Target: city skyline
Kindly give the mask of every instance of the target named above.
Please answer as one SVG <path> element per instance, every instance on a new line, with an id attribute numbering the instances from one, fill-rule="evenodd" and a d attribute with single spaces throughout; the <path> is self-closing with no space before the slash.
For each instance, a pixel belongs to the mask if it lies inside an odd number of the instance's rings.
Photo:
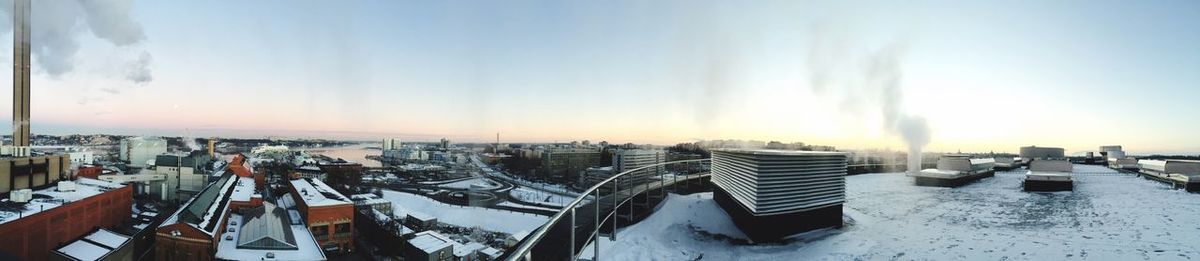
<path id="1" fill-rule="evenodd" d="M 537 1 L 517 3 L 416 3 L 374 2 L 332 6 L 309 2 L 211 2 L 183 4 L 118 0 L 126 10 L 142 38 L 110 38 L 79 21 L 65 27 L 78 41 L 72 69 L 59 67 L 35 51 L 32 81 L 32 129 L 35 134 L 105 133 L 180 136 L 303 136 L 369 140 L 391 136 L 421 140 L 490 141 L 498 131 L 504 141 L 541 142 L 584 140 L 668 145 L 698 139 L 735 139 L 810 143 L 848 148 L 904 149 L 905 145 L 887 118 L 894 114 L 920 117 L 928 121 L 931 140 L 925 151 L 1012 151 L 1027 145 L 1064 147 L 1071 151 L 1094 151 L 1099 145 L 1120 144 L 1132 152 L 1200 153 L 1200 138 L 1193 134 L 1200 122 L 1175 117 L 1200 108 L 1188 98 L 1200 97 L 1200 50 L 1192 46 L 1200 37 L 1196 3 L 1181 2 L 1153 5 L 1117 2 L 976 3 L 944 2 L 765 2 L 745 3 L 697 2 L 682 6 L 667 2 L 602 4 Z M 147 61 L 152 76 L 131 78 L 123 66 Z M 59 8 L 38 0 L 33 12 Z M 35 14 L 34 31 L 49 23 Z M 11 65 L 12 53 L 2 52 L 0 58 Z"/>

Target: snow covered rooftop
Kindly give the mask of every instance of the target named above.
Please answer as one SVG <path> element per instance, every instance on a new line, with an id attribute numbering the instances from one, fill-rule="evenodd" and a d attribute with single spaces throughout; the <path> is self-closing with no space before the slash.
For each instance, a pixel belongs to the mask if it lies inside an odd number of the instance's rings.
<path id="1" fill-rule="evenodd" d="M 314 238 L 304 225 L 293 222 L 251 222 L 240 214 L 231 213 L 229 219 L 233 221 L 238 221 L 236 225 L 227 225 L 227 229 L 232 227 L 236 233 L 224 233 L 217 246 L 216 258 L 226 260 L 264 260 L 268 254 L 274 255 L 274 260 L 325 260 L 326 258 L 322 250 Z M 281 234 L 290 233 L 294 239 L 295 248 L 265 248 L 239 247 L 239 242 L 245 241 L 240 236 L 255 235 L 263 235 L 263 233 L 252 232 L 247 234 L 240 231 L 248 228 L 237 226 L 248 223 L 252 226 L 268 225 L 277 227 L 271 228 L 263 227 L 258 229 L 271 230 Z"/>
<path id="2" fill-rule="evenodd" d="M 116 189 L 124 187 L 124 185 L 110 182 L 81 177 L 72 182 L 75 182 L 74 190 L 66 191 L 59 191 L 55 185 L 41 190 L 33 191 L 33 195 L 41 195 L 49 198 L 34 198 L 24 205 L 24 210 L 19 212 L 4 210 L 0 211 L 0 224 L 61 206 L 68 203 L 81 200 L 107 192 Z M 9 198 L 2 201 L 8 202 Z"/>
<path id="3" fill-rule="evenodd" d="M 776 244 L 748 245 L 745 238 L 707 193 L 669 196 L 656 212 L 639 223 L 621 230 L 614 241 L 600 240 L 601 260 L 696 260 L 703 254 L 703 260 L 1091 260 L 1186 260 L 1200 258 L 1200 248 L 1189 242 L 1200 242 L 1200 214 L 1200 194 L 1171 189 L 1169 185 L 1117 172 L 1101 166 L 1074 165 L 1076 184 L 1073 192 L 1029 193 L 1022 191 L 1022 172 L 1006 172 L 954 189 L 908 185 L 908 178 L 898 173 L 846 176 L 847 200 L 844 206 L 845 227 L 802 234 Z M 585 249 L 581 258 L 588 258 L 594 250 Z"/>
<path id="4" fill-rule="evenodd" d="M 408 242 L 417 249 L 425 253 L 431 253 L 450 247 L 458 243 L 441 234 L 434 231 L 425 231 L 415 234 Z"/>
<path id="5" fill-rule="evenodd" d="M 163 222 L 159 227 L 179 223 L 184 223 L 196 228 L 209 235 L 213 235 L 217 228 L 217 226 L 225 217 L 224 212 L 235 194 L 242 197 L 245 192 L 234 192 L 239 182 L 243 182 L 237 176 L 230 174 L 225 174 L 219 180 L 208 185 L 196 196 L 191 199 L 178 210 Z M 253 184 L 253 178 L 248 181 Z"/>
<path id="6" fill-rule="evenodd" d="M 344 204 L 350 205 L 354 204 L 350 200 L 319 180 L 305 178 L 292 180 L 291 183 L 298 195 L 308 207 L 329 206 Z"/>
<path id="7" fill-rule="evenodd" d="M 55 250 L 59 254 L 79 260 L 91 261 L 94 260 L 100 260 L 125 244 L 130 241 L 130 237 L 126 236 L 104 229 L 100 229 L 82 238 Z"/>

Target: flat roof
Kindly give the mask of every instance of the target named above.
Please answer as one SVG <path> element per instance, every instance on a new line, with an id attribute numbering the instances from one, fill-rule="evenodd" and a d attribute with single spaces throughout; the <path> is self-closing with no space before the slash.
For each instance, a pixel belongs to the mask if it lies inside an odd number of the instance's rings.
<path id="1" fill-rule="evenodd" d="M 68 203 L 81 200 L 108 192 L 108 191 L 125 187 L 122 184 L 82 177 L 72 181 L 76 184 L 74 191 L 57 191 L 57 186 L 55 185 L 39 190 L 33 191 L 33 195 L 40 195 L 50 198 L 34 198 L 25 204 L 25 209 L 20 212 L 4 210 L 0 210 L 0 224 L 14 220 L 58 207 Z M 10 199 L 3 199 L 3 201 L 10 201 Z"/>
<path id="2" fill-rule="evenodd" d="M 714 149 L 714 151 L 726 152 L 743 154 L 762 155 L 794 156 L 833 156 L 840 155 L 844 156 L 849 154 L 845 152 L 815 151 L 804 151 L 786 150 L 764 149 L 748 149 L 726 148 L 722 148 L 720 149 Z"/>
<path id="3" fill-rule="evenodd" d="M 343 204 L 350 205 L 354 204 L 349 199 L 339 193 L 335 190 L 319 180 L 305 178 L 292 180 L 291 183 L 299 197 L 304 201 L 305 205 L 311 207 L 341 205 Z"/>
<path id="4" fill-rule="evenodd" d="M 431 253 L 448 247 L 452 247 L 456 242 L 441 234 L 433 231 L 425 231 L 415 234 L 413 238 L 408 240 L 411 245 L 425 253 Z"/>
<path id="5" fill-rule="evenodd" d="M 113 252 L 118 248 L 129 241 L 130 237 L 126 236 L 104 229 L 100 229 L 84 237 L 57 249 L 55 251 L 69 257 L 86 261 L 99 260 Z"/>

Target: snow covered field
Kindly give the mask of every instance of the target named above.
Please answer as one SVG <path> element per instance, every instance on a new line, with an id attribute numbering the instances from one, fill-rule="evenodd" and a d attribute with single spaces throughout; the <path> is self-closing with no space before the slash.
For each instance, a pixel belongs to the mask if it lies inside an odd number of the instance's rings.
<path id="1" fill-rule="evenodd" d="M 847 202 L 844 207 L 847 224 L 844 228 L 815 231 L 792 238 L 789 242 L 752 246 L 710 234 L 719 234 L 734 238 L 745 238 L 711 199 L 711 193 L 672 196 L 660 206 L 660 210 L 644 221 L 619 232 L 616 243 L 601 239 L 602 259 L 625 260 L 693 260 L 703 255 L 703 260 L 1012 260 L 1185 260 L 1200 258 L 1200 195 L 1172 189 L 1166 185 L 1129 175 L 1076 175 L 1074 192 L 1028 193 L 1020 191 L 1023 175 L 1002 173 L 959 188 L 915 187 L 910 177 L 896 173 L 847 176 Z M 1114 172 L 1103 167 L 1075 165 L 1075 173 Z M 590 256 L 592 249 L 582 252 Z"/>
<path id="2" fill-rule="evenodd" d="M 530 214 L 478 207 L 466 207 L 442 203 L 424 196 L 388 190 L 383 190 L 383 198 L 392 202 L 394 215 L 401 219 L 410 212 L 414 212 L 435 217 L 441 222 L 466 227 L 480 227 L 485 230 L 516 234 L 522 232 L 532 231 L 546 222 L 549 217 L 538 215 Z"/>
<path id="3" fill-rule="evenodd" d="M 439 185 L 439 187 L 447 188 L 466 189 L 470 189 L 472 185 L 477 185 L 481 189 L 486 189 L 484 190 L 500 188 L 501 185 L 493 181 L 481 177 L 454 182 Z"/>
<path id="4" fill-rule="evenodd" d="M 560 195 L 522 186 L 518 186 L 518 187 L 509 191 L 510 195 L 515 198 L 519 199 L 523 201 L 555 206 L 563 206 L 568 204 L 575 198 Z M 586 199 L 583 203 L 589 202 Z"/>

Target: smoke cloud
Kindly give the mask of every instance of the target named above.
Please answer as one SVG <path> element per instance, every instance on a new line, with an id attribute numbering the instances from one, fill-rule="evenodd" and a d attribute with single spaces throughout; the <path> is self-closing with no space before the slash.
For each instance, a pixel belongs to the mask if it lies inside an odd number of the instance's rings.
<path id="1" fill-rule="evenodd" d="M 53 78 L 75 71 L 76 55 L 80 48 L 80 36 L 88 32 L 97 38 L 121 47 L 129 47 L 134 48 L 146 38 L 141 26 L 131 18 L 130 14 L 133 4 L 133 0 L 109 0 L 103 1 L 69 0 L 55 1 L 32 1 L 31 14 L 31 49 L 36 66 Z M 139 85 L 144 85 L 153 79 L 150 69 L 152 58 L 149 53 L 143 51 L 139 56 L 131 58 L 130 62 L 124 64 L 124 79 Z M 4 15 L 0 24 L 2 32 L 11 33 L 13 0 L 4 0 L 0 2 Z"/>
<path id="2" fill-rule="evenodd" d="M 911 115 L 905 112 L 903 104 L 902 73 L 902 63 L 905 45 L 898 41 L 884 46 L 866 55 L 860 64 L 853 64 L 863 69 L 857 72 L 841 73 L 842 62 L 855 60 L 853 56 L 845 56 L 845 48 L 851 44 L 843 39 L 831 34 L 831 32 L 845 30 L 830 30 L 826 27 L 818 26 L 813 29 L 813 39 L 810 43 L 808 60 L 810 87 L 815 95 L 829 95 L 840 94 L 843 109 L 859 112 L 878 112 L 883 121 L 882 125 L 886 132 L 899 137 L 904 140 L 908 149 L 908 170 L 911 172 L 920 171 L 923 148 L 931 141 L 931 130 L 925 118 L 918 115 Z M 842 93 L 831 93 L 839 90 Z"/>

